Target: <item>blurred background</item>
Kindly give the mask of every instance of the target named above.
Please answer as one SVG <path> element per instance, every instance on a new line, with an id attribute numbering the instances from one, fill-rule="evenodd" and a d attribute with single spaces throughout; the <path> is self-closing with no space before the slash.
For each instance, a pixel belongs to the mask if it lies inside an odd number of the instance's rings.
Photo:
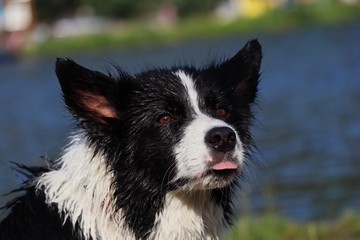
<path id="1" fill-rule="evenodd" d="M 44 165 L 42 155 L 56 160 L 67 141 L 67 136 L 73 131 L 73 123 L 62 102 L 60 90 L 54 71 L 55 57 L 70 57 L 89 68 L 104 71 L 113 63 L 132 73 L 148 67 L 161 66 L 165 67 L 183 63 L 201 66 L 214 59 L 222 59 L 236 53 L 249 39 L 256 38 L 262 43 L 264 55 L 258 105 L 255 109 L 257 118 L 253 130 L 259 151 L 252 161 L 252 165 L 248 179 L 235 207 L 241 215 L 257 219 L 253 225 L 252 219 L 240 232 L 249 232 L 248 236 L 232 234 L 229 239 L 257 239 L 251 231 L 263 217 L 271 216 L 271 224 L 265 221 L 261 231 L 269 225 L 280 232 L 273 239 L 296 239 L 297 234 L 303 239 L 360 239 L 360 110 L 360 0 L 209 0 L 205 1 L 183 0 L 115 0 L 107 1 L 85 0 L 0 0 L 0 193 L 6 193 L 18 186 L 25 179 L 11 168 L 10 161 L 33 165 Z M 325 221 L 328 225 L 328 235 L 316 224 Z M 288 227 L 273 226 L 274 217 L 284 219 L 280 224 Z M 9 196 L 0 197 L 0 206 L 9 200 Z M 272 239 L 267 231 L 267 239 Z"/>

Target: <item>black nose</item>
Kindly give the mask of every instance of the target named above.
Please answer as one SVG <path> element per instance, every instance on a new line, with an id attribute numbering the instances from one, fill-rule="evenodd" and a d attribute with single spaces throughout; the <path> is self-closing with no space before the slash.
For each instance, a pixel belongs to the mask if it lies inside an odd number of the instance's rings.
<path id="1" fill-rule="evenodd" d="M 208 132 L 205 137 L 205 141 L 207 145 L 220 152 L 225 152 L 223 153 L 230 151 L 234 149 L 236 144 L 236 135 L 234 131 L 231 128 L 227 127 L 215 127 Z"/>

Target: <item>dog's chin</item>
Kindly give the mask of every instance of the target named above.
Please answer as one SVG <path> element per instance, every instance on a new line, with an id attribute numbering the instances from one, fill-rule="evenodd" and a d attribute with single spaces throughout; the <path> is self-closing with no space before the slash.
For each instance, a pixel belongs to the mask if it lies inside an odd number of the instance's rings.
<path id="1" fill-rule="evenodd" d="M 240 169 L 232 169 L 216 170 L 212 170 L 212 169 L 207 171 L 199 177 L 195 177 L 190 179 L 187 179 L 186 184 L 182 185 L 179 189 L 187 191 L 198 190 L 207 190 L 224 188 L 228 186 L 235 181 L 237 177 L 240 173 Z"/>
<path id="2" fill-rule="evenodd" d="M 204 178 L 205 179 L 200 180 L 200 184 L 204 190 L 209 189 L 223 188 L 226 187 L 231 184 L 235 180 L 239 173 L 239 171 L 234 169 L 228 169 L 224 170 L 209 170 L 206 174 Z"/>

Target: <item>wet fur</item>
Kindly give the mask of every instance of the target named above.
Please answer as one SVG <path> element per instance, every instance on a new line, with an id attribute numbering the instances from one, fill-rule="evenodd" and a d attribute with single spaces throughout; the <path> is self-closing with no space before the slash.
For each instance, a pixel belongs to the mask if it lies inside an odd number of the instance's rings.
<path id="1" fill-rule="evenodd" d="M 224 228 L 230 225 L 232 220 L 232 195 L 252 151 L 253 143 L 250 132 L 252 116 L 251 108 L 256 98 L 261 58 L 261 48 L 257 40 L 252 40 L 233 57 L 221 63 L 208 65 L 201 69 L 185 66 L 168 69 L 156 69 L 133 75 L 120 71 L 116 77 L 89 70 L 68 59 L 57 59 L 56 69 L 66 105 L 76 120 L 79 128 L 72 137 L 71 141 L 60 158 L 48 168 L 29 168 L 22 166 L 29 174 L 29 179 L 21 190 L 26 192 L 5 206 L 10 213 L 0 224 L 0 239 L 199 239 L 217 239 Z M 219 159 L 219 154 L 212 152 L 203 142 L 205 133 L 215 127 L 228 127 L 237 133 L 236 147 L 232 152 L 220 155 L 227 161 L 233 161 L 238 167 L 238 175 L 235 179 L 230 175 L 218 176 L 211 171 L 211 164 Z M 229 113 L 225 118 L 216 117 L 215 112 L 218 107 L 226 108 Z M 165 113 L 174 120 L 168 124 L 158 124 Z"/>

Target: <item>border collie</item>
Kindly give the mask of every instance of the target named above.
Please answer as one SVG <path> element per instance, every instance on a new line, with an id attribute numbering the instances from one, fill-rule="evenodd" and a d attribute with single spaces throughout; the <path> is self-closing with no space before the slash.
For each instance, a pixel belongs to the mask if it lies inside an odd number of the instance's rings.
<path id="1" fill-rule="evenodd" d="M 134 74 L 129 74 L 119 69 L 116 77 L 87 69 L 68 59 L 56 59 L 56 70 L 66 106 L 75 118 L 78 128 L 61 157 L 48 168 L 19 166 L 28 173 L 28 179 L 20 189 L 26 193 L 12 200 L 4 208 L 9 210 L 8 216 L 0 223 L 0 240 L 82 239 L 89 240 L 142 239 L 218 239 L 223 228 L 232 223 L 232 198 L 254 146 L 250 132 L 252 109 L 257 93 L 262 54 L 260 45 L 257 40 L 251 40 L 232 57 L 220 63 L 212 63 L 199 70 L 190 66 L 179 66 L 167 69 L 159 68 Z"/>

